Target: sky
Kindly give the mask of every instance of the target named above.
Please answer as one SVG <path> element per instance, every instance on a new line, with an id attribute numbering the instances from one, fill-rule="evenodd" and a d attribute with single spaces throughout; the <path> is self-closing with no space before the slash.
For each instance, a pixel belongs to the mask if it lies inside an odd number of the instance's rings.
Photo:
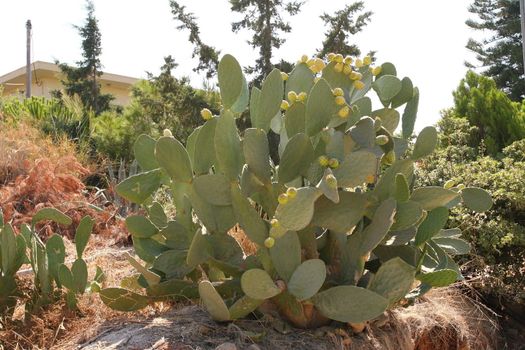
<path id="1" fill-rule="evenodd" d="M 441 110 L 452 106 L 452 93 L 466 72 L 464 61 L 473 59 L 473 55 L 464 47 L 469 37 L 479 37 L 479 33 L 473 33 L 464 23 L 470 16 L 467 9 L 472 0 L 365 0 L 365 7 L 374 13 L 370 24 L 352 39 L 364 53 L 374 49 L 379 63 L 389 61 L 396 65 L 399 77 L 409 76 L 420 91 L 420 104 L 416 131 L 439 120 Z M 168 0 L 94 0 L 95 11 L 102 37 L 102 62 L 105 71 L 144 79 L 147 72 L 158 73 L 164 57 L 171 54 L 179 65 L 174 74 L 178 76 L 189 76 L 194 87 L 202 87 L 204 77 L 192 72 L 198 61 L 191 57 L 192 51 L 187 32 L 178 31 L 171 14 Z M 32 45 L 32 60 L 74 63 L 81 58 L 81 39 L 73 25 L 81 25 L 86 17 L 84 0 L 0 0 L 0 76 L 25 65 L 25 22 L 30 18 L 33 26 Z M 253 65 L 258 53 L 247 44 L 249 33 L 235 34 L 231 32 L 231 22 L 239 18 L 239 14 L 230 13 L 228 0 L 179 0 L 184 5 L 197 16 L 203 41 L 227 53 L 233 54 L 242 65 Z M 285 36 L 286 42 L 275 54 L 276 61 L 281 58 L 295 62 L 302 54 L 312 55 L 321 45 L 325 30 L 319 16 L 324 12 L 331 13 L 354 1 L 307 0 L 301 13 L 289 19 L 293 31 Z"/>

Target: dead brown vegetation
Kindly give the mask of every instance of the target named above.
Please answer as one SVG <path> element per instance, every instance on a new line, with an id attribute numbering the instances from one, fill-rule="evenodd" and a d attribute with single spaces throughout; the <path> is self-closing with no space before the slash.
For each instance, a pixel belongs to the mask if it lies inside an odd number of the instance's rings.
<path id="1" fill-rule="evenodd" d="M 38 228 L 43 239 L 56 232 L 68 237 L 74 237 L 74 229 L 83 216 L 89 215 L 95 218 L 97 224 L 94 229 L 95 234 L 105 233 L 110 236 L 116 236 L 126 237 L 121 233 L 126 232 L 121 220 L 115 218 L 116 208 L 107 205 L 103 210 L 96 209 L 97 199 L 83 184 L 82 179 L 91 173 L 89 166 L 80 162 L 75 147 L 72 143 L 64 141 L 56 145 L 48 138 L 38 134 L 36 130 L 27 125 L 22 129 L 20 124 L 17 128 L 6 128 L 0 134 L 0 146 L 3 151 L 0 154 L 0 185 L 0 208 L 3 212 L 6 221 L 11 221 L 15 229 L 31 221 L 32 216 L 40 209 L 44 207 L 54 207 L 64 212 L 73 219 L 73 224 L 68 227 L 60 227 L 54 224 L 48 223 Z"/>
<path id="2" fill-rule="evenodd" d="M 31 170 L 33 162 L 39 158 L 46 157 L 53 163 L 60 158 L 74 154 L 78 157 L 74 144 L 65 140 L 58 143 L 54 142 L 51 138 L 43 136 L 40 132 L 28 123 L 21 122 L 16 125 L 11 125 L 3 122 L 0 132 L 0 185 L 4 185 L 15 180 L 20 175 L 26 175 Z"/>

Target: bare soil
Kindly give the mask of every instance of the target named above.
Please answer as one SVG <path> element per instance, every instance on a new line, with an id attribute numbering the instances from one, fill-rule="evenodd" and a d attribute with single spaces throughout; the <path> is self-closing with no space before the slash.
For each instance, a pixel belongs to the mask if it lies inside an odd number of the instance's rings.
<path id="1" fill-rule="evenodd" d="M 0 349 L 106 349 L 214 349 L 225 343 L 234 343 L 237 349 L 247 349 L 255 344 L 261 349 L 408 349 L 420 350 L 441 349 L 520 349 L 517 338 L 506 344 L 496 316 L 477 302 L 461 293 L 459 289 L 454 287 L 434 291 L 415 305 L 397 309 L 367 326 L 364 332 L 356 334 L 345 324 L 335 322 L 327 327 L 310 331 L 295 329 L 275 318 L 268 316 L 227 323 L 218 323 L 210 319 L 207 313 L 198 305 L 187 303 L 158 303 L 139 312 L 131 313 L 116 312 L 106 307 L 96 294 L 85 294 L 79 302 L 79 312 L 69 312 L 63 303 L 58 303 L 33 316 L 24 323 L 21 304 L 13 319 L 0 321 Z M 101 236 L 94 236 L 86 251 L 91 277 L 98 265 L 106 272 L 105 286 L 117 286 L 122 278 L 135 273 L 122 255 L 131 248 L 117 246 L 111 240 Z M 73 244 L 68 242 L 67 249 L 74 249 Z M 32 275 L 22 276 L 28 282 Z"/>

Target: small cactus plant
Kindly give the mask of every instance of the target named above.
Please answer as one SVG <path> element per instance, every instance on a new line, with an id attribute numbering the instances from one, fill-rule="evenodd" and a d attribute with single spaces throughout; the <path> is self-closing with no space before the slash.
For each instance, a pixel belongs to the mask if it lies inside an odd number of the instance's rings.
<path id="1" fill-rule="evenodd" d="M 67 288 L 66 299 L 67 305 L 72 309 L 76 309 L 76 295 L 84 293 L 88 283 L 87 264 L 81 257 L 90 237 L 93 224 L 93 220 L 88 216 L 84 217 L 77 228 L 75 239 L 77 257 L 70 270 L 65 264 L 66 253 L 63 239 L 60 235 L 54 234 L 44 243 L 37 234 L 35 228 L 36 224 L 44 220 L 50 220 L 63 225 L 71 225 L 72 219 L 55 208 L 47 207 L 41 209 L 33 216 L 31 225 L 23 224 L 20 229 L 20 234 L 15 235 L 14 230 L 10 223 L 4 223 L 0 210 L 0 315 L 6 313 L 12 313 L 17 300 L 21 295 L 20 291 L 17 286 L 16 275 L 22 264 L 30 264 L 34 277 L 34 281 L 31 301 L 26 304 L 26 311 L 36 310 L 41 306 L 52 302 L 62 287 Z M 102 276 L 102 271 L 98 268 L 94 283 L 99 282 Z"/>
<path id="2" fill-rule="evenodd" d="M 264 303 L 274 303 L 283 317 L 299 327 L 316 327 L 333 320 L 359 325 L 375 318 L 404 299 L 417 297 L 432 288 L 447 285 L 463 278 L 451 255 L 467 253 L 469 247 L 458 229 L 444 229 L 450 208 L 461 203 L 476 211 L 487 210 L 491 204 L 491 197 L 481 190 L 472 188 L 440 187 L 413 188 L 415 162 L 431 154 L 437 144 L 437 133 L 433 127 L 422 129 L 410 153 L 407 147 L 414 131 L 419 95 L 409 78 L 399 79 L 393 63 L 370 68 L 371 58 L 357 59 L 330 54 L 327 62 L 302 57 L 291 73 L 285 74 L 274 68 L 260 87 L 249 91 L 239 63 L 230 54 L 223 57 L 218 68 L 219 84 L 223 105 L 220 115 L 211 116 L 204 110 L 205 123 L 191 134 L 185 145 L 168 135 L 155 140 L 144 135 L 138 139 L 137 159 L 143 171 L 119 184 L 117 191 L 124 198 L 144 206 L 149 215 L 128 217 L 126 223 L 132 235 L 136 254 L 147 263 L 145 267 L 134 261 L 140 275 L 137 281 L 146 291 L 142 294 L 119 288 L 101 289 L 101 297 L 111 307 L 121 310 L 134 310 L 163 297 L 199 297 L 214 319 L 224 321 L 244 317 Z M 152 196 L 160 186 L 170 187 L 176 209 L 176 217 L 168 218 L 158 203 L 152 202 Z M 256 255 L 245 256 L 239 244 L 227 233 L 236 223 L 241 226 L 249 239 L 258 246 Z M 278 167 L 271 162 L 267 136 L 270 129 L 280 135 Z M 248 108 L 252 127 L 240 135 L 234 120 Z M 373 90 L 383 106 L 375 110 L 367 94 Z M 401 123 L 401 136 L 394 134 Z M 403 115 L 396 110 L 404 105 Z"/>

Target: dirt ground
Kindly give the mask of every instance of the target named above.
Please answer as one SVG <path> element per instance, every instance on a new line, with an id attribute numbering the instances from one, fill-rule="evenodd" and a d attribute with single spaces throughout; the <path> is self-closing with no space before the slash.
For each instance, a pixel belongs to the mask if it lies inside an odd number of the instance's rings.
<path id="1" fill-rule="evenodd" d="M 336 323 L 317 330 L 309 331 L 294 329 L 275 319 L 267 318 L 246 320 L 220 324 L 211 320 L 205 311 L 197 305 L 183 306 L 173 306 L 163 312 L 155 313 L 145 319 L 137 317 L 131 319 L 119 317 L 106 321 L 98 326 L 91 337 L 80 336 L 66 337 L 55 345 L 52 349 L 78 349 L 91 350 L 114 349 L 222 349 L 221 346 L 231 349 L 382 349 L 390 350 L 409 349 L 419 350 L 442 349 L 505 349 L 504 339 L 500 339 L 498 326 L 479 305 L 463 297 L 453 289 L 434 292 L 425 300 L 413 306 L 393 311 L 380 320 L 371 323 L 363 333 L 355 334 L 344 324 Z"/>

